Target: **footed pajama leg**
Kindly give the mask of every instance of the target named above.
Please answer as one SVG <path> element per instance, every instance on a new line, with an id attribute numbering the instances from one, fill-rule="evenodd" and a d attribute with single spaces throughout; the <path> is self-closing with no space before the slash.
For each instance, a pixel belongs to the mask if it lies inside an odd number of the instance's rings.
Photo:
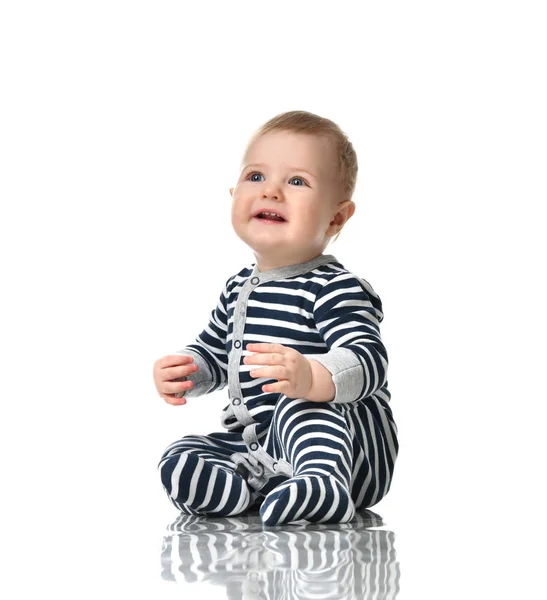
<path id="1" fill-rule="evenodd" d="M 261 521 L 266 525 L 276 525 L 301 520 L 326 523 L 346 523 L 355 516 L 355 506 L 351 497 L 352 443 L 351 433 L 342 414 L 329 403 L 318 403 L 305 400 L 283 397 L 276 406 L 272 423 L 287 461 L 293 466 L 293 475 L 268 493 L 260 509 Z"/>

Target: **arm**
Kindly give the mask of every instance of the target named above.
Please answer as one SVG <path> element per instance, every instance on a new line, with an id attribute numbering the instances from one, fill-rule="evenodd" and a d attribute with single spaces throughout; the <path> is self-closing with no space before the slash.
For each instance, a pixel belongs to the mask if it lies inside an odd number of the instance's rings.
<path id="1" fill-rule="evenodd" d="M 307 396 L 308 400 L 316 402 L 331 402 L 335 398 L 336 390 L 332 375 L 330 371 L 320 363 L 315 360 L 308 358 L 312 372 L 312 386 Z"/>
<path id="2" fill-rule="evenodd" d="M 373 394 L 387 383 L 388 356 L 380 336 L 379 323 L 383 318 L 380 299 L 368 284 L 364 285 L 362 280 L 349 273 L 342 273 L 326 283 L 317 296 L 315 302 L 313 312 L 317 328 L 328 348 L 328 352 L 321 354 L 306 355 L 312 366 L 314 379 L 310 396 L 318 401 L 331 401 L 337 403 L 346 403 L 361 400 Z M 331 375 L 335 393 L 331 395 L 332 388 L 325 380 L 326 374 L 312 363 L 320 363 Z M 315 383 L 316 372 L 320 379 Z"/>
<path id="3" fill-rule="evenodd" d="M 209 322 L 203 331 L 196 337 L 194 342 L 177 351 L 176 354 L 182 354 L 192 356 L 195 364 L 199 367 L 197 371 L 184 378 L 178 378 L 177 381 L 191 380 L 195 385 L 190 389 L 176 394 L 177 397 L 198 397 L 224 388 L 228 382 L 227 370 L 228 366 L 228 358 L 226 348 L 227 326 L 227 289 L 230 278 L 226 283 L 215 308 L 212 310 Z"/>

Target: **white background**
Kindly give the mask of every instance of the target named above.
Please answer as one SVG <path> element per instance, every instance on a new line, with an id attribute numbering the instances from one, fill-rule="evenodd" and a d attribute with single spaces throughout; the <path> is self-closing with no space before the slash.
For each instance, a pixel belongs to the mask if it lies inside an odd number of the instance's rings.
<path id="1" fill-rule="evenodd" d="M 401 598 L 522 597 L 541 590 L 544 552 L 545 406 L 545 220 L 540 215 L 547 199 L 546 21 L 541 2 L 249 2 L 95 2 L 3 2 L 0 9 L 0 132 L 1 366 L 2 566 L 10 597 L 182 597 L 186 592 L 159 579 L 159 551 L 164 526 L 177 516 L 161 488 L 156 466 L 165 446 L 186 433 L 219 431 L 219 414 L 227 399 L 226 390 L 171 408 L 156 395 L 152 378 L 153 361 L 190 343 L 204 327 L 225 280 L 255 258 L 231 229 L 229 187 L 235 184 L 242 151 L 250 134 L 270 117 L 287 110 L 306 109 L 336 121 L 352 140 L 360 161 L 355 213 L 337 241 L 326 248 L 349 269 L 370 282 L 384 301 L 382 332 L 390 360 L 389 384 L 400 435 L 400 454 L 390 495 L 373 508 L 394 532 L 401 573 Z M 214 588 L 188 592 L 213 595 Z"/>

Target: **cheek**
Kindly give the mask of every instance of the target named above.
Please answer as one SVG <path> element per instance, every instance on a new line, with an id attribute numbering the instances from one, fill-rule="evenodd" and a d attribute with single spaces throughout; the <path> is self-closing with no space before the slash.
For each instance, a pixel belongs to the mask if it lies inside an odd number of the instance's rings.
<path id="1" fill-rule="evenodd" d="M 237 205 L 233 204 L 232 206 L 231 215 L 231 219 L 232 223 L 234 226 L 238 224 L 241 220 L 241 215 L 239 210 L 238 209 Z"/>
<path id="2" fill-rule="evenodd" d="M 314 230 L 318 228 L 321 222 L 322 216 L 317 210 L 312 207 L 302 207 L 302 210 L 299 211 L 298 219 L 302 227 L 309 231 Z"/>
<path id="3" fill-rule="evenodd" d="M 231 213 L 231 217 L 232 221 L 233 221 L 237 214 L 238 207 L 237 202 L 235 196 L 233 196 L 232 199 L 231 207 L 230 211 Z"/>
<path id="4" fill-rule="evenodd" d="M 239 194 L 235 192 L 232 196 L 232 211 L 236 211 L 240 209 L 239 208 L 241 204 L 241 199 Z"/>
<path id="5" fill-rule="evenodd" d="M 236 221 L 241 222 L 246 216 L 250 209 L 244 197 L 239 194 L 234 194 L 232 198 L 231 212 L 232 222 Z"/>

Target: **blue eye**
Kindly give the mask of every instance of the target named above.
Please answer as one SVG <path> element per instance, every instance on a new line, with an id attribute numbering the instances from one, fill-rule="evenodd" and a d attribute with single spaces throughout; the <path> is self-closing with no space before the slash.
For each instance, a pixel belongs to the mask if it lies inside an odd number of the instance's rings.
<path id="1" fill-rule="evenodd" d="M 253 182 L 257 182 L 262 181 L 259 179 L 255 179 L 254 177 L 256 176 L 264 178 L 262 174 L 258 172 L 251 172 L 253 173 L 249 174 L 248 179 Z M 298 180 L 298 181 L 302 182 L 296 185 L 298 186 L 303 186 L 307 185 L 305 181 L 300 177 L 293 177 L 290 181 Z"/>

